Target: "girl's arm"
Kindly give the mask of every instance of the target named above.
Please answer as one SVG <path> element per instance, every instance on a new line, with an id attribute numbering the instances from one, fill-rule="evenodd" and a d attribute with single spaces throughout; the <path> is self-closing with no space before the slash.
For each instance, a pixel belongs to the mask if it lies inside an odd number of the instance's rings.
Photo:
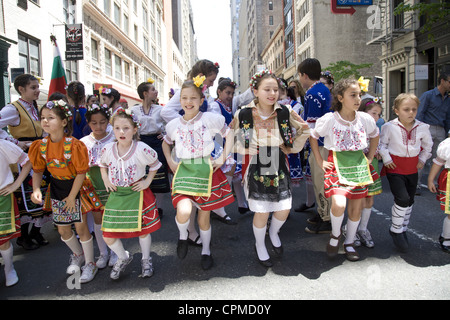
<path id="1" fill-rule="evenodd" d="M 177 169 L 178 165 L 178 164 L 174 162 L 171 155 L 172 147 L 165 141 L 163 141 L 162 146 L 163 152 L 167 162 L 172 172 L 175 173 Z"/>
<path id="2" fill-rule="evenodd" d="M 42 198 L 42 193 L 40 188 L 44 172 L 34 172 L 32 178 L 33 193 L 31 195 L 31 201 L 36 204 L 41 204 L 43 199 Z"/>
<path id="3" fill-rule="evenodd" d="M 371 163 L 372 163 L 373 158 L 374 158 L 378 148 L 379 138 L 379 136 L 378 136 L 374 138 L 370 138 L 369 143 L 369 151 L 367 155 L 368 162 Z"/>
<path id="4" fill-rule="evenodd" d="M 102 178 L 103 181 L 107 192 L 117 191 L 116 185 L 115 187 L 110 181 L 108 177 L 108 169 L 104 167 L 100 167 L 100 170 Z"/>
<path id="5" fill-rule="evenodd" d="M 147 175 L 146 179 L 133 183 L 132 188 L 133 191 L 139 192 L 144 190 L 148 188 L 150 185 L 157 172 L 157 170 L 152 170 L 154 171 L 149 171 L 148 175 Z"/>
<path id="6" fill-rule="evenodd" d="M 68 196 L 64 199 L 61 201 L 65 201 L 65 205 L 64 205 L 63 209 L 70 212 L 74 212 L 76 210 L 75 201 L 78 194 L 86 177 L 85 173 L 81 174 L 77 174 L 75 178 L 70 192 Z"/>
<path id="7" fill-rule="evenodd" d="M 22 165 L 22 169 L 19 175 L 15 181 L 11 184 L 0 190 L 0 194 L 1 196 L 5 196 L 10 194 L 19 188 L 22 183 L 25 179 L 30 171 L 32 167 L 32 165 L 30 161 L 28 161 L 23 167 Z"/>
<path id="8" fill-rule="evenodd" d="M 318 140 L 312 137 L 310 137 L 309 142 L 310 142 L 311 150 L 312 150 L 316 160 L 317 164 L 325 171 L 333 168 L 333 163 L 323 160 L 323 159 L 319 151 L 319 149 Z"/>
<path id="9" fill-rule="evenodd" d="M 294 141 L 293 146 L 290 151 L 290 153 L 297 153 L 301 151 L 303 149 L 306 142 L 310 136 L 310 129 L 307 123 L 294 111 L 290 108 L 290 120 L 292 127 L 296 129 L 295 130 L 296 132 L 294 137 L 293 138 Z M 283 148 L 282 149 L 284 152 Z"/>
<path id="10" fill-rule="evenodd" d="M 434 181 L 436 177 L 440 170 L 441 170 L 442 166 L 437 164 L 434 161 L 433 164 L 430 170 L 428 177 L 428 188 L 432 193 L 436 193 L 437 192 L 436 187 Z"/>

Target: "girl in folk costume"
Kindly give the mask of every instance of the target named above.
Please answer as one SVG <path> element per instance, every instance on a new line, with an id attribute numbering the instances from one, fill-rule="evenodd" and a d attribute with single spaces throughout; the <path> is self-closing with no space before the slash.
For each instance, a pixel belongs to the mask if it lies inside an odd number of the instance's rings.
<path id="1" fill-rule="evenodd" d="M 327 113 L 316 121 L 315 127 L 311 134 L 310 144 L 318 165 L 325 171 L 324 189 L 326 198 L 331 198 L 331 222 L 332 230 L 326 251 L 329 257 L 336 257 L 341 239 L 341 227 L 344 216 L 344 212 L 347 206 L 348 218 L 346 236 L 344 247 L 347 259 L 351 261 L 359 261 L 359 256 L 354 247 L 354 239 L 360 222 L 362 206 L 368 191 L 368 185 L 378 178 L 378 175 L 371 165 L 374 156 L 377 149 L 379 138 L 379 131 L 373 118 L 367 113 L 357 111 L 361 102 L 360 96 L 361 90 L 357 81 L 352 79 L 345 79 L 337 83 L 333 91 L 333 113 Z M 324 137 L 324 147 L 329 150 L 328 159 L 323 159 L 319 152 L 318 141 L 319 137 Z M 369 145 L 369 151 L 366 158 L 363 152 Z"/>
<path id="2" fill-rule="evenodd" d="M 81 266 L 85 263 L 81 277 L 79 282 L 83 283 L 93 280 L 97 270 L 94 260 L 93 238 L 89 231 L 86 220 L 84 215 L 96 207 L 91 198 L 92 186 L 85 181 L 86 174 L 89 170 L 89 159 L 86 147 L 82 142 L 71 136 L 72 120 L 72 114 L 68 105 L 63 100 L 58 101 L 50 101 L 42 107 L 40 113 L 41 125 L 48 135 L 45 139 L 34 141 L 29 150 L 29 157 L 33 167 L 33 193 L 31 198 L 34 203 L 40 203 L 44 200 L 44 210 L 52 211 L 54 223 L 57 227 L 62 240 L 70 249 L 72 253 L 69 266 L 66 272 L 71 275 L 79 271 Z M 51 181 L 44 199 L 40 188 L 43 172 L 47 168 L 51 175 Z M 81 242 L 71 229 L 73 223 Z"/>
<path id="3" fill-rule="evenodd" d="M 78 139 L 80 139 L 85 136 L 89 133 L 89 127 L 86 120 L 86 116 L 87 109 L 85 105 L 85 90 L 84 86 L 81 82 L 77 81 L 71 81 L 66 87 L 67 96 L 68 102 L 72 107 L 73 121 L 73 131 L 72 136 Z"/>
<path id="4" fill-rule="evenodd" d="M 382 157 L 386 174 L 394 200 L 394 204 L 392 208 L 392 223 L 390 229 L 390 233 L 393 239 L 394 245 L 402 252 L 406 252 L 409 247 L 406 231 L 408 226 L 412 210 L 418 179 L 418 171 L 431 156 L 431 149 L 433 144 L 428 125 L 415 119 L 418 110 L 419 100 L 414 94 L 401 94 L 395 99 L 393 109 L 399 118 L 390 121 L 382 126 L 380 142 L 380 153 Z"/>
<path id="5" fill-rule="evenodd" d="M 200 237 L 202 241 L 201 264 L 204 270 L 211 268 L 213 263 L 210 250 L 211 231 L 210 216 L 210 211 L 226 206 L 234 201 L 231 189 L 224 174 L 219 168 L 224 162 L 231 149 L 233 141 L 232 131 L 228 127 L 223 116 L 207 112 L 201 112 L 200 107 L 204 101 L 202 89 L 205 77 L 198 77 L 191 81 L 187 81 L 183 84 L 180 97 L 184 115 L 169 122 L 166 126 L 166 134 L 163 144 L 164 154 L 171 169 L 175 173 L 172 184 L 172 202 L 177 211 L 175 220 L 179 230 L 179 237 L 177 249 L 177 254 L 180 259 L 184 259 L 188 250 L 188 228 L 191 218 L 191 214 L 194 206 L 198 208 L 198 222 L 200 229 Z M 214 138 L 217 134 L 226 139 L 225 150 L 217 160 L 211 161 L 211 153 L 214 149 Z M 176 163 L 172 158 L 171 149 L 175 143 L 175 153 L 180 162 Z"/>
<path id="6" fill-rule="evenodd" d="M 103 238 L 103 234 L 101 230 L 103 207 L 107 200 L 109 195 L 103 182 L 99 166 L 102 149 L 109 143 L 114 141 L 114 132 L 107 130 L 110 118 L 109 109 L 107 105 L 101 105 L 93 104 L 87 107 L 86 118 L 87 122 L 92 132 L 80 140 L 86 145 L 89 157 L 89 171 L 86 176 L 91 182 L 98 197 L 97 201 L 103 206 L 97 210 L 92 211 L 94 222 L 94 230 L 95 236 L 100 253 L 100 257 L 96 262 L 97 268 L 104 269 L 109 262 L 112 267 L 117 256 L 112 252 L 110 257 L 107 246 Z"/>
<path id="7" fill-rule="evenodd" d="M 437 155 L 435 159 L 433 159 L 433 163 L 428 176 L 428 187 L 431 192 L 436 193 L 437 191 L 437 199 L 440 203 L 441 210 L 448 215 L 444 218 L 442 232 L 439 238 L 440 245 L 442 250 L 447 253 L 450 253 L 450 180 L 449 176 L 450 168 L 450 138 L 447 138 L 439 144 L 437 151 Z M 438 188 L 436 188 L 435 179 L 438 175 L 439 173 L 438 184 Z M 441 171 L 442 167 L 445 169 Z"/>
<path id="8" fill-rule="evenodd" d="M 40 93 L 39 86 L 39 79 L 30 74 L 22 74 L 15 79 L 14 84 L 15 89 L 20 95 L 19 99 L 7 105 L 0 110 L 0 128 L 8 127 L 10 137 L 5 130 L 0 130 L 0 138 L 11 141 L 27 152 L 32 141 L 42 138 L 44 132 L 39 121 L 39 113 L 36 101 L 39 97 Z M 45 239 L 40 232 L 41 227 L 49 220 L 48 214 L 42 211 L 42 206 L 33 204 L 30 199 L 32 191 L 31 184 L 31 175 L 29 175 L 21 186 L 22 192 L 16 192 L 15 196 L 18 200 L 21 219 L 21 235 L 17 240 L 17 244 L 28 250 L 36 249 L 41 245 L 45 245 L 49 242 Z M 35 240 L 39 245 L 35 244 L 32 240 Z M 30 230 L 30 223 L 32 226 Z"/>
<path id="9" fill-rule="evenodd" d="M 20 236 L 20 223 L 18 206 L 13 193 L 21 184 L 24 181 L 31 169 L 31 164 L 26 153 L 13 143 L 5 140 L 0 140 L 0 163 L 2 163 L 0 171 L 0 253 L 3 259 L 6 282 L 6 286 L 11 286 L 17 283 L 19 279 L 13 265 L 13 247 L 9 241 Z M 15 182 L 9 164 L 17 164 L 22 166 L 22 170 Z"/>
<path id="10" fill-rule="evenodd" d="M 143 99 L 143 104 L 132 107 L 132 111 L 140 121 L 139 135 L 140 140 L 156 151 L 158 155 L 158 159 L 162 164 L 152 181 L 150 188 L 156 197 L 158 206 L 162 205 L 163 199 L 163 194 L 170 192 L 170 184 L 168 174 L 168 166 L 162 150 L 162 143 L 164 135 L 164 131 L 165 123 L 161 117 L 161 111 L 163 107 L 157 104 L 158 98 L 158 92 L 153 84 L 154 80 L 149 78 L 147 81 L 140 84 L 137 89 L 140 98 Z M 162 209 L 159 207 L 160 215 L 162 215 Z"/>
<path id="11" fill-rule="evenodd" d="M 278 232 L 288 217 L 292 203 L 291 185 L 287 158 L 287 154 L 299 152 L 303 147 L 309 135 L 309 127 L 290 106 L 282 106 L 277 103 L 279 86 L 277 78 L 269 71 L 265 70 L 252 77 L 251 87 L 256 98 L 251 104 L 237 111 L 231 127 L 239 133 L 236 143 L 236 150 L 244 156 L 243 169 L 244 188 L 250 210 L 255 212 L 253 223 L 253 230 L 256 242 L 256 250 L 258 258 L 261 264 L 267 267 L 273 266 L 265 244 L 266 230 L 269 214 L 274 211 L 269 230 L 269 235 L 275 252 L 280 256 L 283 250 Z M 295 135 L 292 133 L 295 128 Z"/>
<path id="12" fill-rule="evenodd" d="M 142 269 L 141 277 L 152 277 L 154 269 L 150 255 L 151 249 L 151 233 L 159 229 L 161 225 L 155 198 L 149 187 L 157 171 L 161 165 L 156 152 L 143 142 L 138 141 L 138 134 L 139 120 L 130 110 L 118 109 L 112 119 L 113 131 L 117 141 L 109 144 L 103 148 L 100 163 L 102 177 L 106 188 L 110 193 L 104 209 L 102 227 L 104 240 L 113 252 L 117 255 L 118 259 L 114 265 L 110 275 L 111 279 L 118 279 L 134 256 L 124 249 L 121 239 L 138 237 L 142 255 L 141 265 Z M 151 167 L 148 176 L 144 178 L 147 166 Z"/>
<path id="13" fill-rule="evenodd" d="M 111 117 L 113 117 L 118 109 L 121 108 L 120 101 L 121 94 L 115 89 L 113 88 L 102 88 L 101 92 L 102 100 L 103 104 L 109 105 Z"/>

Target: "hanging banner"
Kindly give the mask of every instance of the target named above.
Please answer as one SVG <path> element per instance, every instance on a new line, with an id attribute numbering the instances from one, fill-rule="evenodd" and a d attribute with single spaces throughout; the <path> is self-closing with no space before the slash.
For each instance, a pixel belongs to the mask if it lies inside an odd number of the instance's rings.
<path id="1" fill-rule="evenodd" d="M 65 54 L 66 60 L 84 60 L 83 51 L 83 45 L 82 28 L 82 24 L 72 24 L 70 25 L 66 25 L 66 50 Z"/>

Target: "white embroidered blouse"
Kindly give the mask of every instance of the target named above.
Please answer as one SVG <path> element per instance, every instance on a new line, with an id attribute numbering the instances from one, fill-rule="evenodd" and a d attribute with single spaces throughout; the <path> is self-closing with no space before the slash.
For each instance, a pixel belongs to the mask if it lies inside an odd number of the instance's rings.
<path id="1" fill-rule="evenodd" d="M 159 105 L 153 104 L 150 109 L 148 113 L 145 113 L 142 105 L 135 106 L 131 108 L 132 112 L 137 116 L 140 122 L 141 126 L 139 129 L 139 135 L 148 135 L 159 134 L 164 131 L 164 126 L 165 122 L 163 120 L 161 116 L 161 111 L 163 107 Z"/>
<path id="2" fill-rule="evenodd" d="M 2 164 L 0 167 L 0 190 L 10 184 L 14 182 L 14 178 L 11 170 L 9 164 L 17 164 L 21 166 L 25 165 L 29 160 L 28 155 L 20 148 L 13 143 L 6 140 L 0 140 L 0 161 Z"/>
<path id="3" fill-rule="evenodd" d="M 150 147 L 144 143 L 139 141 L 133 141 L 127 153 L 121 157 L 118 154 L 117 142 L 113 142 L 106 145 L 102 150 L 99 166 L 108 169 L 108 176 L 111 183 L 116 186 L 124 187 L 128 187 L 130 186 L 144 177 L 146 173 L 146 166 L 150 166 L 150 171 L 157 171 L 162 165 L 158 160 L 157 153 Z"/>
<path id="4" fill-rule="evenodd" d="M 439 145 L 437 149 L 437 155 L 435 159 L 433 159 L 433 162 L 440 166 L 445 166 L 446 169 L 450 169 L 450 138 L 446 138 L 446 139 L 442 141 Z"/>
<path id="5" fill-rule="evenodd" d="M 100 162 L 101 154 L 103 148 L 109 143 L 114 141 L 115 137 L 112 129 L 104 138 L 99 140 L 95 139 L 92 133 L 80 139 L 86 146 L 88 150 L 89 160 L 89 167 L 99 166 Z"/>
<path id="6" fill-rule="evenodd" d="M 329 150 L 336 151 L 357 151 L 367 149 L 369 139 L 377 137 L 379 134 L 379 130 L 372 116 L 364 112 L 357 112 L 354 121 L 347 121 L 343 119 L 338 112 L 332 112 L 326 114 L 317 120 L 314 129 L 312 130 L 311 137 L 318 139 L 324 136 L 324 147 Z"/>

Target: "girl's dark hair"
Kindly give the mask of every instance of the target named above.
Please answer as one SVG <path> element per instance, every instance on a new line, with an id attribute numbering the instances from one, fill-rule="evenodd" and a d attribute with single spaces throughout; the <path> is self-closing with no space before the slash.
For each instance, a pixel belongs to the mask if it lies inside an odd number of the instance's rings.
<path id="1" fill-rule="evenodd" d="M 219 80 L 217 90 L 217 95 L 219 95 L 219 90 L 222 91 L 226 89 L 228 87 L 232 87 L 230 88 L 236 89 L 236 83 L 229 78 L 225 78 L 221 77 Z"/>
<path id="2" fill-rule="evenodd" d="M 102 107 L 98 108 L 94 108 L 96 109 L 90 108 L 89 107 L 85 115 L 87 122 L 89 123 L 91 120 L 92 115 L 98 114 L 102 114 L 109 122 L 110 118 L 110 114 L 107 107 L 104 108 Z"/>
<path id="3" fill-rule="evenodd" d="M 74 104 L 73 108 L 77 110 L 80 105 L 84 105 L 85 101 L 85 90 L 84 86 L 81 82 L 77 81 L 73 81 L 68 84 L 66 91 L 67 93 L 67 97 L 68 97 L 72 100 Z M 75 112 L 75 110 L 72 112 L 76 113 L 75 120 L 77 124 L 80 124 L 82 120 L 80 112 Z"/>
<path id="4" fill-rule="evenodd" d="M 342 108 L 342 104 L 339 100 L 338 98 L 339 96 L 343 97 L 345 92 L 351 85 L 355 85 L 356 84 L 359 88 L 359 84 L 357 80 L 353 78 L 348 78 L 340 80 L 336 85 L 335 85 L 333 90 L 332 91 L 332 103 L 331 110 L 336 111 L 340 111 Z"/>
<path id="5" fill-rule="evenodd" d="M 193 80 L 188 80 L 184 82 L 181 88 L 181 90 L 188 88 L 194 88 L 198 93 L 200 97 L 200 98 L 204 98 L 204 95 L 202 90 L 203 86 L 197 87 L 195 84 Z"/>
<path id="6" fill-rule="evenodd" d="M 152 83 L 148 82 L 144 82 L 140 84 L 139 85 L 137 88 L 137 92 L 140 98 L 143 99 L 144 99 L 144 92 L 148 91 L 153 85 Z"/>
<path id="7" fill-rule="evenodd" d="M 377 102 L 376 102 L 371 98 L 367 98 L 362 100 L 359 109 L 358 107 L 358 111 L 368 112 L 371 109 L 375 106 L 380 106 L 380 108 L 382 108 L 381 104 Z"/>
<path id="8" fill-rule="evenodd" d="M 62 93 L 57 91 L 57 92 L 52 93 L 48 98 L 48 101 L 63 100 L 66 102 L 67 102 L 67 96 Z"/>
<path id="9" fill-rule="evenodd" d="M 86 103 L 93 97 L 95 97 L 97 101 L 98 99 L 97 95 L 93 94 L 91 95 L 87 95 L 86 102 Z"/>
<path id="10" fill-rule="evenodd" d="M 44 109 L 47 109 L 53 111 L 56 116 L 61 120 L 67 120 L 67 124 L 64 128 L 64 132 L 67 137 L 71 136 L 73 131 L 73 120 L 69 119 L 65 111 L 62 107 L 58 107 L 48 108 L 46 104 L 44 104 L 40 110 L 39 113 L 39 119 L 41 120 L 42 113 Z M 56 104 L 56 101 L 53 102 Z"/>
<path id="11" fill-rule="evenodd" d="M 24 88 L 32 81 L 39 81 L 36 77 L 30 74 L 22 74 L 18 76 L 17 76 L 14 81 L 14 87 L 17 92 L 19 92 L 19 87 L 24 87 Z"/>
<path id="12" fill-rule="evenodd" d="M 108 88 L 110 91 L 110 93 L 101 93 L 101 94 L 111 98 L 112 96 L 113 100 L 112 104 L 117 103 L 121 100 L 120 99 L 121 95 L 120 94 L 116 89 L 112 88 Z"/>
<path id="13" fill-rule="evenodd" d="M 295 89 L 294 87 L 288 87 L 286 92 L 288 97 L 292 100 L 297 100 Z"/>
<path id="14" fill-rule="evenodd" d="M 190 80 L 197 76 L 197 75 L 202 74 L 206 77 L 214 73 L 214 74 L 218 74 L 219 72 L 219 67 L 217 63 L 214 63 L 209 60 L 203 59 L 205 60 L 200 60 L 196 63 L 194 65 L 187 75 L 187 79 Z"/>

